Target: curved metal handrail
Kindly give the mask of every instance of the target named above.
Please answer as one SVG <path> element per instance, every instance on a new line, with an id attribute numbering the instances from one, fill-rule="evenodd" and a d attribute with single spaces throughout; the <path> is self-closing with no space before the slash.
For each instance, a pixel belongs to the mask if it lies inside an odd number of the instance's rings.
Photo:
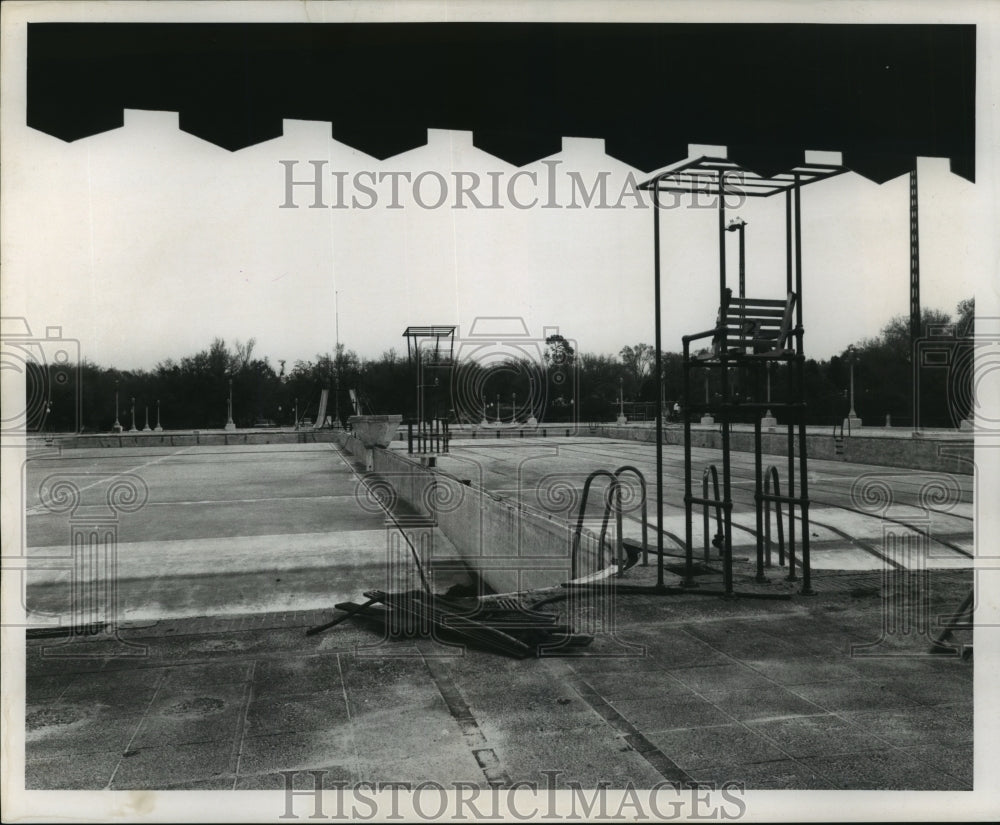
<path id="1" fill-rule="evenodd" d="M 648 529 L 647 486 L 645 478 L 639 469 L 632 465 L 624 465 L 615 471 L 614 475 L 620 478 L 621 474 L 625 472 L 631 472 L 636 476 L 639 482 L 641 494 L 642 543 L 643 566 L 648 566 Z"/>
<path id="2" fill-rule="evenodd" d="M 621 546 L 622 538 L 621 532 L 622 528 L 620 486 L 617 476 L 609 471 L 599 469 L 590 473 L 585 481 L 577 523 L 574 533 L 571 554 L 571 578 L 578 579 L 578 554 L 583 525 L 590 488 L 595 478 L 600 477 L 607 477 L 610 481 L 598 548 L 600 553 L 603 557 L 605 537 L 608 523 L 613 503 L 617 502 L 616 515 L 618 554 L 619 561 L 624 553 Z"/>
<path id="3" fill-rule="evenodd" d="M 771 500 L 766 497 L 772 494 L 777 497 L 781 496 L 778 468 L 774 465 L 770 465 L 764 472 L 764 526 L 765 562 L 767 567 L 772 567 L 772 562 L 771 521 L 770 522 Z M 775 508 L 778 541 L 779 565 L 783 566 L 785 562 L 785 551 L 783 517 L 780 499 L 774 502 Z"/>

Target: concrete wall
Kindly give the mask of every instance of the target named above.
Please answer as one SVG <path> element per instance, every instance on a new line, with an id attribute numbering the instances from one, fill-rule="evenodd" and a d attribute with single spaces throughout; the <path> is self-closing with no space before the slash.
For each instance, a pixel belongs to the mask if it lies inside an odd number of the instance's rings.
<path id="1" fill-rule="evenodd" d="M 28 440 L 28 447 L 58 447 L 66 449 L 83 448 L 100 448 L 209 445 L 213 446 L 236 445 L 308 443 L 332 443 L 337 441 L 337 431 L 326 430 L 272 431 L 237 431 L 231 432 L 212 430 L 205 431 L 163 432 L 83 435 L 70 434 L 47 436 L 31 436 Z"/>
<path id="2" fill-rule="evenodd" d="M 427 467 L 403 454 L 377 448 L 374 452 L 374 474 L 379 481 L 390 484 L 401 501 L 420 514 L 434 517 L 439 528 L 458 550 L 464 561 L 496 591 L 501 593 L 557 585 L 571 578 L 571 553 L 573 528 L 560 519 L 520 506 L 516 502 L 496 497 L 445 472 Z M 584 528 L 579 553 L 579 575 L 585 575 L 597 569 L 597 536 Z M 344 448 L 354 455 L 353 449 L 349 439 Z"/>
<path id="3" fill-rule="evenodd" d="M 843 454 L 838 454 L 832 433 L 822 434 L 807 433 L 808 458 L 815 459 L 965 474 L 973 473 L 973 441 L 971 437 L 952 436 L 938 437 L 931 435 L 919 437 L 853 434 L 843 439 Z M 593 436 L 655 443 L 655 428 L 600 425 L 594 430 L 581 433 Z M 765 455 L 787 456 L 787 428 L 780 427 L 774 432 L 762 432 L 762 449 Z M 722 438 L 719 427 L 691 428 L 691 445 L 695 447 L 721 450 Z M 731 449 L 740 452 L 754 452 L 754 435 L 752 431 L 734 430 L 731 434 Z M 664 444 L 683 445 L 683 427 L 674 424 L 664 428 Z"/>

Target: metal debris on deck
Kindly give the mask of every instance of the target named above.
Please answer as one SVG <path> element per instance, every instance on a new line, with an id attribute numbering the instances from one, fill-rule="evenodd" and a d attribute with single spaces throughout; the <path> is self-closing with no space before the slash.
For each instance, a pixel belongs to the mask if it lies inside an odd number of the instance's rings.
<path id="1" fill-rule="evenodd" d="M 335 604 L 335 609 L 345 612 L 329 623 L 309 629 L 306 635 L 313 635 L 336 625 L 348 618 L 355 617 L 378 621 L 389 635 L 427 635 L 433 632 L 459 639 L 474 646 L 521 658 L 574 650 L 589 645 L 593 640 L 593 636 L 575 633 L 570 625 L 559 623 L 557 615 L 523 606 L 515 598 L 495 599 L 486 602 L 473 598 L 452 598 L 413 591 L 395 593 L 373 590 L 363 593 L 367 600 L 364 604 L 349 602 Z"/>

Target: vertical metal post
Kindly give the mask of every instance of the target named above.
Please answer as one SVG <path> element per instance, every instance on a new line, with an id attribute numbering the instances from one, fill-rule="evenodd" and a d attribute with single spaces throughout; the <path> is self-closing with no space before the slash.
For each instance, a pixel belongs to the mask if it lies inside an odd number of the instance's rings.
<path id="1" fill-rule="evenodd" d="M 719 408 L 722 420 L 723 484 L 724 540 L 724 588 L 727 596 L 731 595 L 733 591 L 732 554 L 732 512 L 733 504 L 731 495 L 730 412 L 728 404 L 730 391 L 728 371 L 724 354 L 722 373 L 722 391 L 723 401 Z"/>
<path id="2" fill-rule="evenodd" d="M 653 209 L 654 223 L 654 299 L 656 394 L 656 485 L 657 509 L 657 589 L 664 588 L 663 526 L 663 422 L 662 377 L 661 302 L 661 269 L 658 182 L 655 182 L 653 191 L 654 199 Z M 686 466 L 686 495 L 690 497 L 690 465 L 688 456 Z M 689 443 L 689 427 L 686 422 L 685 445 Z M 690 533 L 690 504 L 688 504 L 688 529 Z M 689 560 L 691 552 L 689 535 L 687 551 Z M 688 574 L 690 577 L 690 560 Z M 689 455 L 689 447 L 685 448 Z"/>
<path id="3" fill-rule="evenodd" d="M 791 189 L 786 189 L 785 194 L 786 216 L 786 293 L 793 291 L 792 236 L 792 220 Z"/>
<path id="4" fill-rule="evenodd" d="M 787 428 L 788 476 L 788 529 L 789 567 L 787 580 L 794 581 L 797 577 L 795 570 L 795 504 L 794 500 L 795 492 L 795 425 L 800 411 L 798 407 L 793 406 L 790 412 Z M 789 361 L 786 365 L 787 379 L 786 390 L 787 396 L 794 403 L 795 398 L 792 372 L 793 366 Z"/>
<path id="5" fill-rule="evenodd" d="M 719 245 L 719 277 L 720 281 L 719 306 L 723 307 L 727 282 L 726 273 L 725 220 L 724 179 L 724 174 L 721 169 L 718 173 L 718 223 Z"/>
<path id="6" fill-rule="evenodd" d="M 801 592 L 804 596 L 813 594 L 810 581 L 810 533 L 808 517 L 809 504 L 808 495 L 806 412 L 804 401 L 804 380 L 803 309 L 802 279 L 801 230 L 801 191 L 798 173 L 795 174 L 795 240 L 797 340 L 797 351 L 794 363 L 796 371 L 796 384 L 794 398 L 797 403 L 798 442 L 800 482 L 799 504 L 801 513 L 802 531 L 801 548 L 802 585 Z M 788 484 L 792 483 L 791 473 Z"/>
<path id="7" fill-rule="evenodd" d="M 916 359 L 916 343 L 921 333 L 921 323 L 919 259 L 918 194 L 917 161 L 914 157 L 914 167 L 909 176 L 910 239 L 910 355 L 912 366 L 912 385 L 911 390 L 913 421 L 913 429 L 918 430 L 920 426 L 919 396 L 917 391 L 919 366 Z"/>
<path id="8" fill-rule="evenodd" d="M 807 460 L 807 443 L 805 421 L 805 406 L 799 406 L 799 451 L 800 487 L 800 502 L 802 529 L 801 550 L 802 585 L 801 590 L 802 595 L 813 595 L 811 586 L 809 508 Z M 798 391 L 800 398 L 804 392 L 804 357 L 800 355 L 797 359 L 799 386 Z"/>
<path id="9" fill-rule="evenodd" d="M 745 223 L 740 225 L 738 230 L 739 236 L 739 297 L 744 300 L 746 296 L 745 283 Z"/>
<path id="10" fill-rule="evenodd" d="M 802 354 L 803 299 L 802 280 L 801 231 L 801 197 L 800 178 L 799 174 L 795 172 L 794 205 L 794 242 L 795 264 L 796 320 L 798 353 Z"/>
<path id="11" fill-rule="evenodd" d="M 703 516 L 703 542 L 704 562 L 707 566 L 710 561 L 709 536 L 709 508 L 707 504 L 702 504 Z M 709 497 L 709 478 L 707 469 L 703 474 L 702 485 L 702 497 L 707 501 Z"/>
<path id="12" fill-rule="evenodd" d="M 722 421 L 724 539 L 724 588 L 727 596 L 732 594 L 733 588 L 732 563 L 732 509 L 731 486 L 730 437 L 730 387 L 728 371 L 728 353 L 724 347 L 720 357 L 721 400 L 719 409 Z M 724 305 L 726 285 L 725 222 L 724 173 L 719 169 L 718 178 L 718 228 L 719 234 L 720 308 Z"/>
<path id="13" fill-rule="evenodd" d="M 684 441 L 684 466 L 685 488 L 684 492 L 685 512 L 685 576 L 681 586 L 695 586 L 693 575 L 693 536 L 692 521 L 693 517 L 692 490 L 691 420 L 691 409 L 692 405 L 690 381 L 690 345 L 686 338 L 683 342 L 683 391 L 684 405 L 683 409 Z M 658 529 L 662 529 L 660 513 L 658 511 Z M 658 548 L 662 549 L 662 531 L 660 535 Z M 662 568 L 662 553 L 660 559 Z M 658 475 L 658 484 L 661 477 Z"/>
<path id="14" fill-rule="evenodd" d="M 760 417 L 755 415 L 754 420 L 755 482 L 756 537 L 756 582 L 767 582 L 764 572 L 763 504 L 762 494 L 763 490 L 762 455 L 762 426 Z"/>

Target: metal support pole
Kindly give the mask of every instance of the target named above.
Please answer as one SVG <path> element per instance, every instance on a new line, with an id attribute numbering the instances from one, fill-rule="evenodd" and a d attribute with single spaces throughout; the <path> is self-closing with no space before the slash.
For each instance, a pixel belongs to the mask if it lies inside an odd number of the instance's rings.
<path id="1" fill-rule="evenodd" d="M 755 579 L 759 584 L 767 581 L 764 572 L 763 511 L 762 489 L 763 485 L 762 460 L 762 428 L 761 421 L 758 416 L 754 416 L 755 488 L 756 534 L 756 575 Z"/>
<path id="2" fill-rule="evenodd" d="M 656 475 L 657 521 L 657 589 L 664 588 L 663 515 L 663 414 L 662 389 L 661 288 L 660 237 L 658 190 L 654 188 L 654 299 L 656 394 Z M 686 469 L 687 485 L 687 493 L 690 494 L 690 467 L 688 454 Z M 689 535 L 687 550 L 689 561 L 691 552 L 690 539 Z M 685 444 L 689 444 L 689 428 L 687 426 Z M 690 533 L 690 507 L 688 506 L 688 528 Z M 690 577 L 690 560 L 687 577 Z"/>
<path id="3" fill-rule="evenodd" d="M 788 516 L 788 530 L 789 570 L 787 580 L 792 581 L 797 579 L 795 568 L 795 523 L 794 519 L 795 505 L 794 501 L 795 491 L 795 435 L 794 430 L 798 415 L 797 411 L 794 407 L 790 412 L 787 428 L 788 492 L 789 500 L 787 504 Z M 788 362 L 786 366 L 787 376 L 787 393 L 789 399 L 794 399 L 792 371 L 792 363 Z"/>
<path id="4" fill-rule="evenodd" d="M 690 359 L 690 345 L 686 338 L 683 342 L 683 396 L 684 400 L 683 415 L 684 432 L 685 524 L 685 576 L 681 586 L 695 586 L 693 575 L 693 532 L 692 471 L 691 434 Z M 662 549 L 662 520 L 661 511 L 658 511 L 658 548 Z M 658 473 L 658 485 L 662 479 L 662 475 Z M 662 504 L 658 495 L 658 506 L 662 509 Z M 659 559 L 662 567 L 662 551 Z M 658 461 L 658 472 L 660 466 Z"/>
<path id="5" fill-rule="evenodd" d="M 798 353 L 802 354 L 803 299 L 802 280 L 801 231 L 801 199 L 800 176 L 795 173 L 794 204 L 795 290 L 797 296 L 795 301 Z"/>
<path id="6" fill-rule="evenodd" d="M 726 281 L 725 216 L 724 181 L 724 174 L 721 169 L 718 173 L 718 223 L 719 245 L 719 279 L 720 283 L 719 306 L 723 307 L 726 287 Z"/>
<path id="7" fill-rule="evenodd" d="M 801 558 L 802 574 L 802 595 L 811 595 L 809 547 L 810 543 L 807 459 L 806 412 L 804 401 L 804 374 L 803 317 L 801 232 L 801 192 L 799 174 L 795 174 L 795 259 L 797 335 L 797 352 L 794 362 L 796 381 L 795 393 L 790 397 L 797 402 L 795 418 L 798 426 L 798 440 L 800 483 L 800 491 L 799 495 L 802 527 L 802 554 Z M 794 474 L 790 472 L 789 483 L 789 495 L 794 495 L 791 487 Z M 790 515 L 790 533 L 794 529 L 792 520 Z M 793 363 L 788 368 L 793 369 Z"/>
<path id="8" fill-rule="evenodd" d="M 724 554 L 724 589 L 727 597 L 733 594 L 732 548 L 732 511 L 733 505 L 731 493 L 731 475 L 730 412 L 728 404 L 730 389 L 729 384 L 728 371 L 723 360 L 722 379 L 722 391 L 723 401 L 719 408 L 722 419 L 723 484 L 724 538 L 723 550 Z"/>
<path id="9" fill-rule="evenodd" d="M 730 416 L 729 405 L 731 401 L 730 394 L 727 353 L 723 350 L 721 357 L 721 392 L 720 413 L 722 420 L 724 538 L 723 552 L 724 556 L 724 588 L 727 596 L 731 595 L 733 590 L 732 569 L 732 517 L 730 439 Z M 718 218 L 720 286 L 719 307 L 725 304 L 726 277 L 724 173 L 721 169 L 718 174 Z"/>
<path id="10" fill-rule="evenodd" d="M 786 293 L 793 291 L 792 237 L 792 210 L 791 191 L 789 188 L 785 193 L 786 219 Z"/>
<path id="11" fill-rule="evenodd" d="M 918 193 L 916 158 L 909 178 L 910 188 L 910 341 L 910 355 L 912 366 L 912 384 L 911 389 L 913 424 L 913 429 L 918 430 L 920 426 L 919 400 L 917 391 L 919 366 L 915 356 L 916 343 L 921 333 L 921 323 L 919 259 Z"/>
<path id="12" fill-rule="evenodd" d="M 741 223 L 738 228 L 739 236 L 739 297 L 744 300 L 746 296 L 745 283 L 745 223 Z"/>
<path id="13" fill-rule="evenodd" d="M 800 496 L 800 502 L 802 529 L 801 552 L 802 584 L 801 591 L 802 595 L 814 595 L 811 585 L 809 512 L 807 458 L 807 444 L 805 420 L 805 406 L 798 406 L 799 444 Z M 804 357 L 799 355 L 796 361 L 799 381 L 798 394 L 802 396 L 804 388 Z"/>

